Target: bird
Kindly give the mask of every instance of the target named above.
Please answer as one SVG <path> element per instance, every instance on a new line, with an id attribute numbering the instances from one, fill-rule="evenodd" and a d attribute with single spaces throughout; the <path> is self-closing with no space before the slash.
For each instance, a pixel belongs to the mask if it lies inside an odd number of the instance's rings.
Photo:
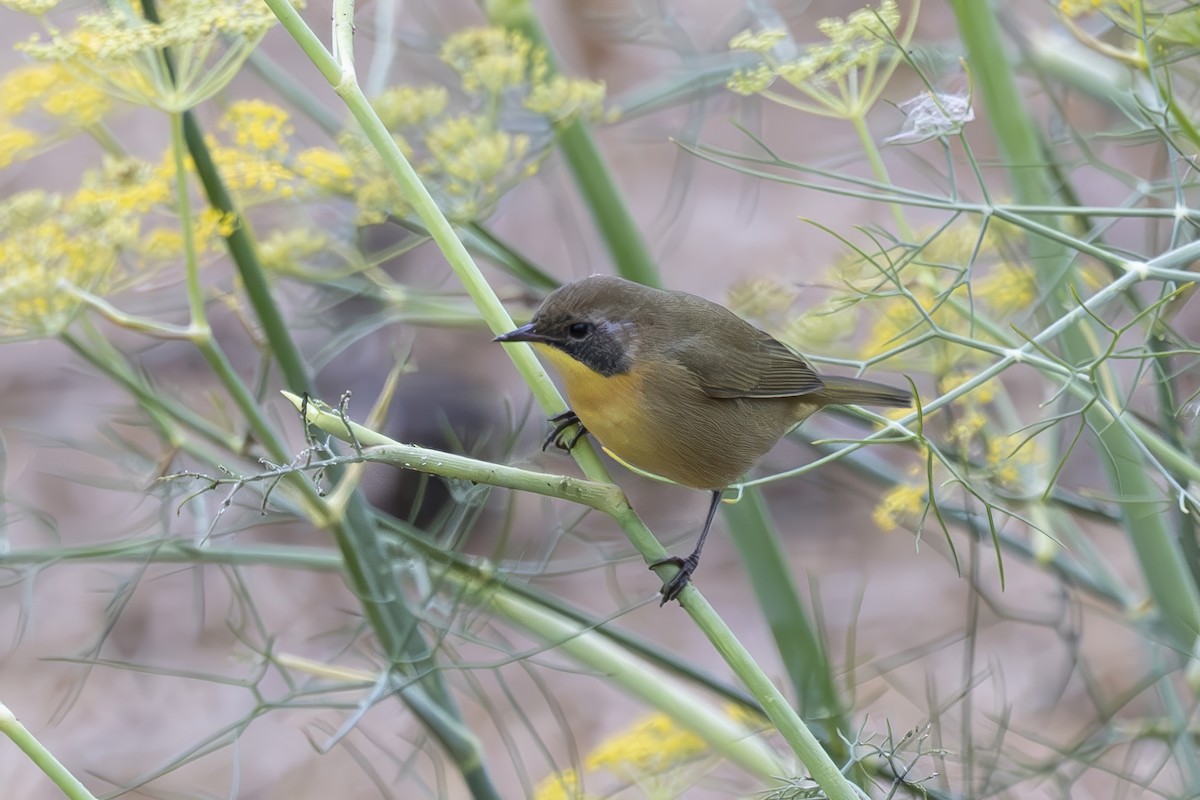
<path id="1" fill-rule="evenodd" d="M 590 434 L 621 461 L 681 485 L 712 493 L 703 529 L 691 554 L 654 561 L 650 569 L 673 563 L 679 570 L 661 589 L 661 605 L 677 598 L 690 582 L 724 490 L 741 479 L 783 436 L 824 406 L 852 404 L 909 408 L 912 392 L 867 380 L 818 374 L 804 356 L 717 303 L 687 292 L 653 288 L 615 276 L 595 275 L 564 285 L 547 295 L 528 323 L 493 339 L 502 343 L 529 342 L 560 374 L 570 408 L 551 419 L 554 427 L 546 441 L 569 451 L 582 436 Z"/>

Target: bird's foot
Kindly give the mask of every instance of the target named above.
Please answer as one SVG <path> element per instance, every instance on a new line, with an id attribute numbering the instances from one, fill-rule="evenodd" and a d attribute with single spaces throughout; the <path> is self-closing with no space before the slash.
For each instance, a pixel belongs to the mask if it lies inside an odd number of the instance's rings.
<path id="1" fill-rule="evenodd" d="M 672 556 L 655 562 L 650 565 L 650 569 L 653 570 L 660 566 L 670 564 L 675 565 L 679 570 L 675 576 L 665 583 L 660 591 L 661 595 L 660 607 L 672 600 L 677 599 L 679 595 L 690 582 L 692 575 L 700 562 L 696 552 L 686 557 Z"/>
<path id="2" fill-rule="evenodd" d="M 582 423 L 577 415 L 569 408 L 567 411 L 553 417 L 549 421 L 555 425 L 543 443 L 542 449 L 544 452 L 553 441 L 555 446 L 568 452 L 573 448 L 580 438 L 588 433 L 587 429 Z M 577 425 L 579 429 L 571 435 L 567 433 L 568 429 Z"/>

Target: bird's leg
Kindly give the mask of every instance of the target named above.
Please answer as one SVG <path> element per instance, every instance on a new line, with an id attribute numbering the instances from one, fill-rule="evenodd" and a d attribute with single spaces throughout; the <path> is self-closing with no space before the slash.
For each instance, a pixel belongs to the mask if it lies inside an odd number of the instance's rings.
<path id="1" fill-rule="evenodd" d="M 580 438 L 588 433 L 577 415 L 571 409 L 549 419 L 554 426 L 551 432 L 543 442 L 543 452 L 553 442 L 558 448 L 569 451 L 573 448 Z M 568 439 L 564 431 L 577 424 L 580 428 Z"/>
<path id="2" fill-rule="evenodd" d="M 693 551 L 686 557 L 673 556 L 657 561 L 649 566 L 652 570 L 661 565 L 673 564 L 679 568 L 678 572 L 671 580 L 664 584 L 661 590 L 662 599 L 660 603 L 660 607 L 669 601 L 676 599 L 690 581 L 691 576 L 698 565 L 702 548 L 712 523 L 722 495 L 722 490 L 715 490 L 712 494 L 712 499 L 708 512 L 704 527 Z"/>

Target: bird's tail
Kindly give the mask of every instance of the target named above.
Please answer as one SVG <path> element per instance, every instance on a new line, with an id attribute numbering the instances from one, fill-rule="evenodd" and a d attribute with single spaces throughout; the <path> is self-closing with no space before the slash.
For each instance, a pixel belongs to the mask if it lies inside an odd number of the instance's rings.
<path id="1" fill-rule="evenodd" d="M 806 400 L 815 399 L 823 405 L 830 404 L 856 404 L 873 406 L 910 407 L 913 403 L 912 393 L 906 389 L 899 389 L 883 384 L 861 379 L 822 375 L 821 379 L 825 388 L 804 397 Z"/>

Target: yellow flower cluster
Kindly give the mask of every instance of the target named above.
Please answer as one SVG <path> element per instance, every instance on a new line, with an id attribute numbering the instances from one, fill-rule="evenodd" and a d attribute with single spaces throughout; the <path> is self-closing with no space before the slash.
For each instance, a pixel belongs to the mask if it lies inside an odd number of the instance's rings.
<path id="1" fill-rule="evenodd" d="M 334 194 L 349 194 L 355 190 L 355 173 L 351 162 L 344 153 L 326 148 L 314 147 L 298 152 L 292 167 L 297 174 L 317 189 Z"/>
<path id="2" fill-rule="evenodd" d="M 872 517 L 875 524 L 884 532 L 889 532 L 902 525 L 915 525 L 923 514 L 926 504 L 926 485 L 917 485 L 899 484 L 886 492 L 873 510 Z"/>
<path id="3" fill-rule="evenodd" d="M 250 99 L 237 102 L 228 107 L 218 126 L 228 134 L 236 146 L 279 158 L 286 156 L 289 150 L 289 137 L 295 133 L 287 110 L 258 99 Z"/>
<path id="4" fill-rule="evenodd" d="M 75 21 L 75 27 L 67 31 L 52 31 L 47 40 L 37 35 L 18 47 L 38 60 L 96 63 L 103 61 L 119 62 L 144 56 L 167 47 L 182 47 L 223 36 L 259 38 L 275 23 L 275 17 L 269 8 L 257 0 L 176 0 L 158 4 L 162 22 L 157 24 L 148 21 L 129 6 L 102 12 L 82 14 Z"/>
<path id="5" fill-rule="evenodd" d="M 48 149 L 77 130 L 97 123 L 111 108 L 109 96 L 83 80 L 77 72 L 62 64 L 30 64 L 11 70 L 0 79 L 0 169 L 16 161 L 28 159 Z"/>
<path id="6" fill-rule="evenodd" d="M 8 339 L 30 338 L 56 334 L 68 325 L 82 304 L 78 292 L 105 292 L 111 282 L 119 250 L 130 243 L 132 232 L 118 221 L 103 220 L 71 210 L 61 197 L 38 191 L 19 193 L 0 204 L 0 337 Z"/>
<path id="7" fill-rule="evenodd" d="M 607 772 L 623 783 L 635 785 L 643 791 L 640 796 L 671 798 L 685 796 L 684 791 L 709 767 L 699 762 L 713 755 L 713 751 L 701 737 L 679 726 L 673 718 L 661 712 L 655 712 L 639 718 L 629 727 L 603 741 L 585 758 L 584 767 L 588 773 Z M 584 791 L 582 777 L 576 769 L 570 768 L 551 774 L 537 785 L 532 796 L 535 800 L 581 800 L 610 794 L 595 795 Z M 726 715 L 749 731 L 759 732 L 771 729 L 771 723 L 759 713 L 749 711 L 739 704 L 730 703 L 725 708 Z"/>
<path id="8" fill-rule="evenodd" d="M 42 15 L 55 8 L 58 4 L 59 0 L 0 0 L 0 6 L 6 7 L 18 12 L 38 16 Z"/>
<path id="9" fill-rule="evenodd" d="M 499 96 L 507 89 L 543 83 L 548 73 L 547 54 L 517 31 L 489 27 L 468 29 L 455 34 L 444 43 L 440 53 L 441 60 L 459 73 L 465 92 Z"/>
<path id="10" fill-rule="evenodd" d="M 318 255 L 329 247 L 330 239 L 325 233 L 304 226 L 299 228 L 273 231 L 259 243 L 259 254 L 262 265 L 275 274 L 295 274 L 299 272 L 297 265 L 309 258 Z"/>
<path id="11" fill-rule="evenodd" d="M 732 50 L 757 53 L 763 57 L 763 62 L 752 68 L 736 72 L 727 83 L 729 89 L 739 94 L 750 95 L 761 93 L 779 77 L 798 88 L 820 87 L 841 82 L 853 71 L 871 68 L 895 42 L 895 31 L 901 17 L 895 0 L 884 0 L 878 8 L 859 9 L 845 19 L 831 18 L 819 21 L 817 27 L 828 41 L 808 46 L 799 58 L 781 62 L 772 56 L 775 46 L 787 37 L 786 31 L 772 30 L 739 33 L 729 43 Z"/>
<path id="12" fill-rule="evenodd" d="M 1062 13 L 1070 17 L 1075 17 L 1080 16 L 1098 11 L 1105 2 L 1111 2 L 1111 0 L 1060 0 L 1059 8 Z"/>
<path id="13" fill-rule="evenodd" d="M 605 770 L 628 780 L 640 780 L 661 775 L 674 768 L 709 754 L 708 744 L 697 735 L 678 726 L 674 719 L 659 712 L 647 716 L 625 731 L 605 741 L 586 758 L 585 765 L 590 771 Z"/>
<path id="14" fill-rule="evenodd" d="M 906 266 L 903 275 L 907 295 L 894 292 L 883 292 L 858 308 L 868 307 L 877 314 L 864 349 L 868 356 L 878 355 L 931 330 L 931 322 L 940 329 L 975 337 L 986 337 L 985 332 L 973 324 L 972 315 L 985 313 L 1006 323 L 1012 316 L 1032 309 L 1038 301 L 1038 286 L 1032 270 L 1024 263 L 1011 261 L 1004 257 L 1005 226 L 993 223 L 982 236 L 976 226 L 965 222 L 944 228 L 924 244 L 918 260 Z M 919 353 L 931 354 L 930 371 L 943 376 L 953 371 L 962 359 L 972 357 L 972 350 L 938 340 L 906 355 L 911 360 Z M 849 275 L 852 287 L 878 285 L 878 273 L 872 269 L 862 269 L 860 275 Z M 961 279 L 966 264 L 972 264 L 969 281 Z M 952 287 L 946 284 L 949 278 L 959 278 Z"/>
<path id="15" fill-rule="evenodd" d="M 1046 458 L 1043 450 L 1030 436 L 1014 434 L 989 438 L 986 445 L 985 462 L 993 482 L 1002 488 L 1017 491 L 1028 491 L 1032 469 Z"/>
<path id="16" fill-rule="evenodd" d="M 113 96 L 171 112 L 187 110 L 225 87 L 276 19 L 262 0 L 169 0 L 158 5 L 161 22 L 152 23 L 128 5 L 78 16 L 70 29 L 64 31 L 52 26 L 46 35 L 35 35 L 16 48 L 38 61 L 68 65 Z M 171 48 L 177 68 L 172 76 L 160 54 L 164 48 Z"/>
<path id="17" fill-rule="evenodd" d="M 580 117 L 589 118 L 599 118 L 606 90 L 603 83 L 569 78 L 556 74 L 548 80 L 533 85 L 524 101 L 524 106 L 528 111 L 546 118 L 553 123 L 562 124 Z M 617 117 L 615 112 L 602 116 L 607 121 L 614 121 Z"/>
<path id="18" fill-rule="evenodd" d="M 19 160 L 26 158 L 34 151 L 38 144 L 38 136 L 33 132 L 4 121 L 0 121 L 0 168 L 4 168 Z"/>
<path id="19" fill-rule="evenodd" d="M 46 24 L 46 32 L 19 45 L 22 51 L 41 62 L 9 72 L 0 82 L 0 168 L 48 148 L 54 141 L 41 124 L 50 119 L 63 131 L 97 124 L 116 98 L 124 98 L 177 114 L 223 88 L 275 19 L 261 0 L 159 0 L 160 23 L 150 23 L 131 5 L 79 16 L 68 30 Z M 374 99 L 374 107 L 452 219 L 462 221 L 486 215 L 506 189 L 533 174 L 549 149 L 555 128 L 582 116 L 600 117 L 604 85 L 550 74 L 546 53 L 516 33 L 480 28 L 451 36 L 440 56 L 458 72 L 467 98 L 453 107 L 446 87 L 394 87 Z M 0 217 L 0 333 L 6 337 L 52 335 L 68 324 L 89 292 L 111 292 L 151 274 L 150 267 L 178 260 L 184 252 L 176 203 L 181 180 L 170 152 L 157 163 L 108 158 L 100 168 L 86 173 L 77 191 L 66 196 L 27 194 L 5 200 Z M 354 201 L 362 224 L 406 215 L 408 207 L 363 136 L 349 131 L 337 137 L 337 147 L 295 148 L 295 128 L 286 110 L 256 98 L 231 103 L 206 143 L 222 179 L 240 209 L 338 194 Z M 328 247 L 328 239 L 302 226 L 268 233 L 259 245 L 267 268 L 305 276 L 304 263 Z M 209 252 L 243 223 L 240 215 L 218 213 L 198 203 L 190 221 L 199 253 Z M 10 0 L 7 5 L 35 13 L 50 6 Z M 189 193 L 196 196 L 191 158 L 185 158 Z M 167 47 L 173 56 L 174 74 L 168 74 L 162 52 Z"/>
<path id="20" fill-rule="evenodd" d="M 78 126 L 86 126 L 99 121 L 111 106 L 110 98 L 96 87 L 82 80 L 78 72 L 58 63 L 28 65 L 11 70 L 0 81 L 0 113 L 7 117 L 12 117 L 35 110 Z"/>
<path id="21" fill-rule="evenodd" d="M 533 800 L 584 800 L 587 796 L 582 789 L 577 771 L 573 769 L 567 769 L 560 772 L 552 773 L 538 784 L 532 796 Z"/>
<path id="22" fill-rule="evenodd" d="M 449 102 L 449 94 L 446 88 L 439 86 L 420 87 L 398 86 L 386 90 L 372 101 L 372 105 L 386 127 L 395 130 L 421 125 L 439 117 L 445 112 Z"/>
<path id="23" fill-rule="evenodd" d="M 402 86 L 388 89 L 373 99 L 372 105 L 448 216 L 458 222 L 486 216 L 506 190 L 536 173 L 552 139 L 553 128 L 583 117 L 601 117 L 604 85 L 550 74 L 546 53 L 517 32 L 494 28 L 475 28 L 456 33 L 441 47 L 440 58 L 458 73 L 469 108 L 452 106 L 447 88 Z M 384 170 L 371 146 L 349 132 L 339 139 L 344 160 L 322 150 L 299 153 L 295 169 L 327 190 L 353 194 L 361 225 L 407 215 L 408 205 Z"/>

